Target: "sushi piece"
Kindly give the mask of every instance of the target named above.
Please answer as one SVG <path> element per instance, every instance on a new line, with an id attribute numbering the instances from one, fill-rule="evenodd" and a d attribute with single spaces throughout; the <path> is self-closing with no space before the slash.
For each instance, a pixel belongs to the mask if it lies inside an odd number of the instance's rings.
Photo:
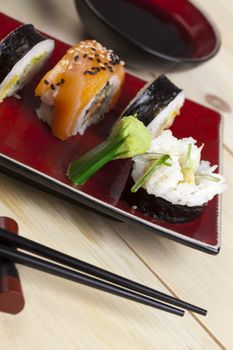
<path id="1" fill-rule="evenodd" d="M 195 140 L 191 137 L 182 139 L 178 139 L 172 135 L 171 130 L 166 130 L 159 136 L 153 140 L 147 155 L 134 157 L 131 184 L 130 183 L 131 191 L 128 189 L 124 195 L 128 203 L 134 208 L 157 219 L 165 220 L 169 222 L 178 223 L 189 221 L 194 219 L 200 215 L 209 201 L 216 195 L 222 193 L 226 187 L 226 183 L 224 177 L 219 174 L 215 173 L 217 166 L 211 166 L 208 161 L 201 160 L 201 151 L 203 146 L 198 148 Z"/>
<path id="2" fill-rule="evenodd" d="M 179 115 L 181 107 L 182 107 L 185 99 L 184 91 L 175 86 L 165 75 L 161 75 L 155 80 L 149 83 L 141 89 L 135 97 L 126 108 L 122 113 L 122 116 L 127 115 L 132 115 L 137 114 L 138 119 L 143 122 L 145 126 L 147 126 L 149 130 L 153 136 L 158 136 L 162 130 L 169 128 L 172 124 L 176 116 Z"/>
<path id="3" fill-rule="evenodd" d="M 113 107 L 119 97 L 125 74 L 122 61 L 112 51 L 107 49 L 97 42 L 93 40 L 85 40 L 70 48 L 56 66 L 45 75 L 37 87 L 35 91 L 36 96 L 40 96 L 42 103 L 40 107 L 36 112 L 38 117 L 49 124 L 51 127 L 53 135 L 62 140 L 65 140 L 71 136 L 78 133 L 83 135 L 85 131 L 90 125 L 95 124 L 101 120 L 106 112 Z"/>
<path id="4" fill-rule="evenodd" d="M 12 32 L 0 42 L 0 102 L 2 102 L 6 97 L 14 95 L 18 91 L 34 76 L 45 62 L 54 49 L 54 41 L 43 36 L 30 24 L 22 25 Z"/>

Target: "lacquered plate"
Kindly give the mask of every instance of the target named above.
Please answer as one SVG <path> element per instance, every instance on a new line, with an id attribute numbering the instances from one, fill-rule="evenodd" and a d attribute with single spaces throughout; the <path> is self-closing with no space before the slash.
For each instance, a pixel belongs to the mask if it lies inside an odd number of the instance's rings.
<path id="1" fill-rule="evenodd" d="M 86 207 L 125 222 L 137 224 L 135 232 L 142 227 L 147 228 L 166 237 L 194 248 L 213 254 L 218 254 L 220 247 L 220 200 L 217 196 L 209 203 L 201 217 L 191 222 L 183 224 L 172 224 L 153 219 L 131 208 L 121 196 L 130 172 L 130 160 L 120 160 L 112 162 L 106 166 L 89 180 L 85 185 L 75 188 L 65 176 L 69 162 L 73 160 L 105 139 L 113 123 L 125 107 L 146 82 L 127 73 L 126 79 L 121 97 L 115 109 L 105 117 L 101 123 L 88 129 L 84 136 L 75 136 L 65 141 L 61 141 L 53 137 L 48 126 L 37 118 L 34 111 L 39 102 L 34 96 L 34 89 L 42 75 L 56 63 L 67 50 L 68 45 L 56 40 L 56 48 L 46 67 L 35 79 L 20 92 L 21 99 L 9 98 L 0 104 L 0 164 L 1 170 L 33 184 Z M 186 100 L 181 114 L 176 120 L 172 129 L 177 137 L 193 136 L 197 140 L 199 145 L 205 143 L 203 151 L 203 159 L 207 159 L 213 164 L 220 164 L 221 118 L 218 113 L 189 100 Z M 0 39 L 19 25 L 20 23 L 0 13 L 1 26 L 0 31 Z"/>

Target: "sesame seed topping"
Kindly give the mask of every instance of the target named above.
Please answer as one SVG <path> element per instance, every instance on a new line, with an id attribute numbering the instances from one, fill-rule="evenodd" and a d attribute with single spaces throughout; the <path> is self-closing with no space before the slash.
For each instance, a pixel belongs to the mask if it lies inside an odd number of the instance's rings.
<path id="1" fill-rule="evenodd" d="M 44 83 L 47 85 L 49 85 L 49 81 L 48 80 L 44 80 Z"/>
<path id="2" fill-rule="evenodd" d="M 58 86 L 62 84 L 64 84 L 65 80 L 63 77 L 57 84 L 56 82 L 56 86 Z"/>
<path id="3" fill-rule="evenodd" d="M 83 56 L 83 58 L 87 58 L 85 57 L 89 56 L 85 53 Z"/>
<path id="4" fill-rule="evenodd" d="M 111 66 L 107 66 L 108 70 L 112 73 L 113 73 L 113 68 Z"/>
<path id="5" fill-rule="evenodd" d="M 61 65 L 64 66 L 69 64 L 69 61 L 64 59 L 61 61 Z"/>
<path id="6" fill-rule="evenodd" d="M 55 90 L 56 88 L 57 87 L 53 84 L 50 85 L 52 90 Z"/>
<path id="7" fill-rule="evenodd" d="M 76 55 L 74 58 L 75 61 L 78 61 L 79 59 L 79 55 Z"/>
<path id="8" fill-rule="evenodd" d="M 87 71 L 87 69 L 84 73 L 85 76 L 87 74 L 94 75 L 98 72 L 91 71 Z"/>
<path id="9" fill-rule="evenodd" d="M 100 63 L 101 63 L 101 59 L 97 58 L 97 62 Z"/>
<path id="10" fill-rule="evenodd" d="M 118 56 L 112 52 L 111 52 L 109 56 L 110 63 L 111 65 L 115 65 L 120 63 L 120 60 Z"/>
<path id="11" fill-rule="evenodd" d="M 102 66 L 100 67 L 102 71 L 103 69 L 105 72 L 106 68 L 107 67 Z"/>

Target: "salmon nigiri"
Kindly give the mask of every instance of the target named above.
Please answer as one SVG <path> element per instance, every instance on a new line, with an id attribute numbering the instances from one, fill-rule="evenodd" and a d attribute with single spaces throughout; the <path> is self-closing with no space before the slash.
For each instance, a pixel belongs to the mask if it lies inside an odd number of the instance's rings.
<path id="1" fill-rule="evenodd" d="M 106 112 L 113 107 L 119 97 L 125 74 L 123 66 L 124 64 L 112 50 L 108 50 L 100 44 L 94 40 L 85 40 L 70 48 L 59 62 L 42 78 L 35 91 L 36 96 L 40 96 L 42 103 L 39 109 L 36 111 L 39 118 L 47 122 L 51 127 L 53 135 L 59 139 L 64 140 L 78 133 L 83 135 L 87 127 L 100 121 Z"/>

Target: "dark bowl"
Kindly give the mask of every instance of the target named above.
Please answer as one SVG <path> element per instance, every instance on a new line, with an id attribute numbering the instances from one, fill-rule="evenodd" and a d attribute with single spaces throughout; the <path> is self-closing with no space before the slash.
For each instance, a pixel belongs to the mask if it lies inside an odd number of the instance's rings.
<path id="1" fill-rule="evenodd" d="M 208 60 L 214 56 L 218 51 L 220 47 L 220 37 L 216 29 L 202 12 L 187 0 L 115 0 L 111 1 L 107 0 L 75 0 L 76 6 L 80 16 L 88 35 L 115 50 L 125 59 L 134 58 L 139 60 L 151 57 L 175 63 L 180 63 L 197 64 Z"/>

